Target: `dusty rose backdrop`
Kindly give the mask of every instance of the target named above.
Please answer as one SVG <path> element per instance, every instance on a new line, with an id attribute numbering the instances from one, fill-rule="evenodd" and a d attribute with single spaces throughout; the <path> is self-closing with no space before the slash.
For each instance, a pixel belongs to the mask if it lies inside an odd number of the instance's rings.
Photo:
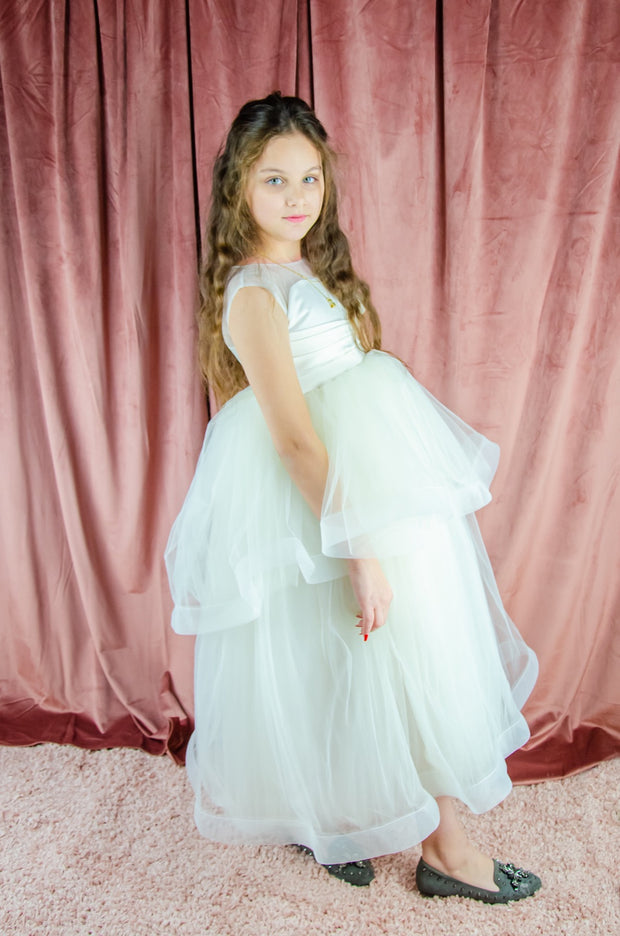
<path id="1" fill-rule="evenodd" d="M 207 417 L 195 366 L 193 317 L 198 222 L 208 205 L 211 161 L 240 103 L 278 88 L 312 99 L 341 156 L 342 213 L 360 271 L 370 282 L 384 321 L 385 344 L 410 363 L 417 377 L 458 414 L 502 445 L 502 460 L 491 505 L 478 515 L 506 605 L 541 661 L 541 678 L 526 710 L 534 737 L 510 762 L 516 780 L 558 776 L 620 753 L 619 529 L 620 286 L 620 5 L 614 0 L 389 0 L 376 4 L 353 0 L 188 0 L 75 3 L 7 0 L 0 13 L 2 251 L 0 258 L 2 476 L 0 594 L 0 741 L 14 745 L 49 740 L 89 746 L 132 745 L 181 757 L 192 720 L 192 643 L 169 630 L 170 603 L 162 558 L 166 537 L 190 480 Z"/>

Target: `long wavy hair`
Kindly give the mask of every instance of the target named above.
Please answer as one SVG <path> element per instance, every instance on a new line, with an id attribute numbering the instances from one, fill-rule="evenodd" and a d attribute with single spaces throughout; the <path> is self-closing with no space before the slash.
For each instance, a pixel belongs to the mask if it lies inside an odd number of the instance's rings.
<path id="1" fill-rule="evenodd" d="M 243 368 L 223 342 L 222 329 L 224 292 L 232 267 L 250 259 L 260 250 L 260 232 L 251 214 L 245 195 L 250 171 L 268 143 L 276 136 L 297 132 L 302 133 L 316 148 L 321 157 L 324 180 L 324 198 L 320 216 L 302 241 L 301 251 L 314 273 L 329 291 L 337 297 L 346 309 L 358 343 L 364 351 L 381 348 L 381 332 L 379 318 L 371 300 L 369 286 L 354 273 L 347 238 L 339 226 L 336 189 L 334 179 L 334 154 L 329 145 L 326 131 L 310 107 L 302 100 L 275 92 L 263 99 L 248 102 L 241 109 L 232 125 L 223 148 L 216 159 L 213 172 L 212 198 L 205 239 L 205 254 L 199 276 L 200 300 L 198 315 L 200 364 L 205 386 L 212 391 L 220 406 L 248 384 Z"/>

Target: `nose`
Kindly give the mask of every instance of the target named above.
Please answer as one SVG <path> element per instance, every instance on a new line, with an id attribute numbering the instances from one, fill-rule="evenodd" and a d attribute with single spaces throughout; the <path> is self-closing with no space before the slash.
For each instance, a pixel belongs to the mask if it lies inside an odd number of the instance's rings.
<path id="1" fill-rule="evenodd" d="M 302 182 L 297 184 L 291 184 L 288 191 L 286 200 L 288 205 L 292 206 L 301 203 L 305 202 L 305 194 Z"/>

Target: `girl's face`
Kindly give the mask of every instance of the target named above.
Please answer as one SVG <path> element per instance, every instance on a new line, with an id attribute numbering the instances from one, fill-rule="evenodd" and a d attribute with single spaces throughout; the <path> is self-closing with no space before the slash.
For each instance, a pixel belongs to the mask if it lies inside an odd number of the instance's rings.
<path id="1" fill-rule="evenodd" d="M 246 192 L 247 203 L 261 236 L 259 248 L 262 257 L 280 262 L 290 262 L 300 258 L 300 242 L 320 216 L 324 195 L 324 182 L 320 153 L 302 133 L 294 132 L 272 138 L 250 171 Z"/>

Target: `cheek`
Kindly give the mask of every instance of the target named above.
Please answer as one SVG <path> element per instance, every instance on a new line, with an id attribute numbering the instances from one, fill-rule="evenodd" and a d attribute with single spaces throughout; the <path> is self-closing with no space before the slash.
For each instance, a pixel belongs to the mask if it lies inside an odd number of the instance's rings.
<path id="1" fill-rule="evenodd" d="M 254 208 L 257 212 L 269 212 L 271 204 L 274 201 L 273 196 L 273 192 L 266 187 L 259 186 L 253 193 L 253 199 L 252 203 Z"/>
<path id="2" fill-rule="evenodd" d="M 259 218 L 263 214 L 265 209 L 264 200 L 261 196 L 262 194 L 260 190 L 253 190 L 248 193 L 246 200 L 250 213 L 255 220 Z"/>

